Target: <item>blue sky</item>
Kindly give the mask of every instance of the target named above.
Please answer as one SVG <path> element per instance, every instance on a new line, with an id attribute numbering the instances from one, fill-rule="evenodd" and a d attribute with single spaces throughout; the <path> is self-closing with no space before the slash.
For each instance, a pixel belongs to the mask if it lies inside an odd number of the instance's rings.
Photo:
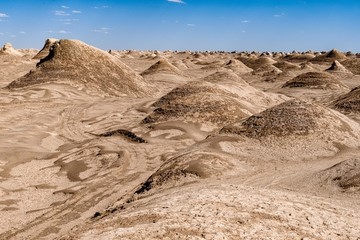
<path id="1" fill-rule="evenodd" d="M 325 50 L 335 48 L 345 51 L 351 51 L 360 52 L 360 0 L 119 0 L 87 1 L 77 0 L 0 0 L 0 44 L 11 42 L 15 48 L 41 48 L 46 38 L 52 37 L 57 38 L 78 39 L 103 49 L 153 49 L 164 50 L 168 49 L 177 50 L 254 50 L 258 51 Z"/>

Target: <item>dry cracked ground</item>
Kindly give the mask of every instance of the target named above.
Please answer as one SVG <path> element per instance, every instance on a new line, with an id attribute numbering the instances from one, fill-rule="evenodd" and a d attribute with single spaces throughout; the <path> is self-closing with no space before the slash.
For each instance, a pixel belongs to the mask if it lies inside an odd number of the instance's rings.
<path id="1" fill-rule="evenodd" d="M 6 43 L 0 53 L 0 239 L 354 239 L 360 238 L 360 55 L 332 50 L 328 52 L 239 52 L 135 51 L 101 50 L 76 40 L 48 39 L 41 51 L 17 49 Z"/>

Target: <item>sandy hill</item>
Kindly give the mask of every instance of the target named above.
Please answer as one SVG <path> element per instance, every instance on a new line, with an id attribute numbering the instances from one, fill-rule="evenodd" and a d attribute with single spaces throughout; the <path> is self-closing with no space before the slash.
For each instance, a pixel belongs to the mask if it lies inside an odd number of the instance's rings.
<path id="1" fill-rule="evenodd" d="M 343 60 L 347 59 L 346 55 L 343 53 L 335 49 L 332 50 L 324 54 L 319 55 L 312 59 L 310 60 L 313 62 L 332 62 L 336 60 Z"/>
<path id="2" fill-rule="evenodd" d="M 293 53 L 295 54 L 289 54 L 283 57 L 283 60 L 285 60 L 289 62 L 297 63 L 306 62 L 310 60 L 315 58 L 315 55 L 310 53 L 306 53 L 302 54 L 298 53 Z"/>
<path id="3" fill-rule="evenodd" d="M 318 105 L 309 103 L 299 100 L 290 100 L 233 124 L 225 127 L 220 132 L 220 136 L 237 136 L 240 142 L 229 142 L 222 144 L 223 150 L 228 152 L 246 156 L 256 152 L 254 158 L 283 159 L 315 159 L 320 156 L 330 156 L 339 151 L 338 146 L 356 147 L 360 145 L 360 128 L 359 124 L 338 112 Z M 248 147 L 252 145 L 250 153 Z"/>
<path id="4" fill-rule="evenodd" d="M 4 55 L 17 56 L 22 56 L 22 54 L 20 52 L 13 48 L 12 44 L 10 43 L 6 43 L 0 50 L 0 55 Z"/>
<path id="5" fill-rule="evenodd" d="M 281 70 L 282 71 L 292 71 L 299 70 L 300 68 L 300 66 L 296 65 L 296 64 L 285 61 L 279 61 L 272 66 L 274 66 Z"/>
<path id="6" fill-rule="evenodd" d="M 264 66 L 267 65 L 272 65 L 276 63 L 276 61 L 269 57 L 264 56 L 262 57 L 257 57 L 251 56 L 253 57 L 239 57 L 238 60 L 239 60 L 245 64 L 247 66 L 255 71 L 259 68 Z"/>
<path id="7" fill-rule="evenodd" d="M 340 73 L 352 73 L 344 67 L 341 63 L 336 60 L 332 63 L 332 65 L 327 69 L 326 70 L 327 72 Z"/>
<path id="8" fill-rule="evenodd" d="M 232 70 L 235 72 L 240 73 L 245 73 L 252 72 L 253 70 L 245 65 L 245 64 L 240 61 L 236 59 L 230 59 L 224 66 L 224 67 Z"/>
<path id="9" fill-rule="evenodd" d="M 360 158 L 353 158 L 348 160 L 343 161 L 333 166 L 318 173 L 317 176 L 320 180 L 324 187 L 335 187 L 339 189 L 337 190 L 344 191 L 354 193 L 355 191 L 360 192 Z"/>
<path id="10" fill-rule="evenodd" d="M 340 63 L 344 66 L 350 71 L 354 74 L 360 75 L 360 59 L 358 58 L 354 58 L 352 59 L 348 59 L 344 61 L 343 61 Z"/>
<path id="11" fill-rule="evenodd" d="M 273 65 L 267 64 L 265 64 L 260 66 L 252 73 L 255 74 L 266 77 L 275 76 L 282 73 L 283 71 L 280 70 L 280 69 Z"/>
<path id="12" fill-rule="evenodd" d="M 277 95 L 273 95 L 267 94 L 252 87 L 234 73 L 230 71 L 218 72 L 206 77 L 202 80 L 190 82 L 174 89 L 154 103 L 155 111 L 143 120 L 143 123 L 152 124 L 167 121 L 182 121 L 208 124 L 216 128 L 224 126 L 236 120 L 260 111 L 268 107 L 283 101 L 283 99 Z"/>
<path id="13" fill-rule="evenodd" d="M 51 47 L 58 41 L 58 39 L 50 38 L 46 40 L 44 45 L 42 49 L 32 58 L 34 59 L 42 59 L 49 55 Z"/>
<path id="14" fill-rule="evenodd" d="M 347 87 L 333 76 L 327 73 L 321 72 L 308 72 L 303 74 L 299 75 L 292 79 L 286 82 L 282 87 L 283 88 L 301 88 L 322 89 L 346 89 Z"/>
<path id="15" fill-rule="evenodd" d="M 332 103 L 332 106 L 336 109 L 342 112 L 348 113 L 352 112 L 359 113 L 360 111 L 360 87 L 357 87 L 353 89 L 348 93 L 340 97 Z"/>
<path id="16" fill-rule="evenodd" d="M 234 171 L 238 170 L 233 158 L 215 152 L 193 151 L 181 151 L 175 156 L 167 160 L 137 189 L 136 193 L 139 194 L 149 191 L 153 192 L 162 189 L 185 185 L 186 184 L 197 182 L 202 179 L 219 177 L 230 171 Z"/>
<path id="17" fill-rule="evenodd" d="M 161 59 L 149 67 L 149 68 L 140 74 L 143 75 L 147 75 L 160 73 L 173 74 L 177 75 L 181 75 L 181 71 L 176 67 L 165 59 Z"/>
<path id="18" fill-rule="evenodd" d="M 138 75 L 131 69 L 121 62 L 115 57 L 106 52 L 88 45 L 78 40 L 60 40 L 55 43 L 48 56 L 39 62 L 36 69 L 9 84 L 7 88 L 12 89 L 24 87 L 32 85 L 52 82 L 69 84 L 76 87 L 84 88 L 88 91 L 103 94 L 138 96 L 143 96 L 151 92 L 147 84 L 143 81 L 142 77 Z"/>
<path id="19" fill-rule="evenodd" d="M 348 160 L 343 161 L 327 169 L 321 171 L 316 175 L 320 180 L 322 187 L 326 187 L 328 188 L 334 187 L 341 191 L 349 192 L 352 193 L 360 191 L 360 158 L 353 158 Z"/>

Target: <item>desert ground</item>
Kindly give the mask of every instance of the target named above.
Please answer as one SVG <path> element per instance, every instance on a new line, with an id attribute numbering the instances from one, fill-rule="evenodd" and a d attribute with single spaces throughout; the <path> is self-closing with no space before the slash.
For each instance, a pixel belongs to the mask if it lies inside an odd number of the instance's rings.
<path id="1" fill-rule="evenodd" d="M 360 238 L 360 54 L 332 50 L 321 52 L 258 52 L 101 50 L 77 40 L 47 39 L 42 50 L 18 49 L 7 43 L 0 51 L 0 239 L 354 239 Z"/>

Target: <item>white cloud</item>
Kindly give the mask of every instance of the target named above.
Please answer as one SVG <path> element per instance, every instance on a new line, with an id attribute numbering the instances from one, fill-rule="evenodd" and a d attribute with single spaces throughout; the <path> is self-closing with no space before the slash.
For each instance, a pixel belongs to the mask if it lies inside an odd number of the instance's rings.
<path id="1" fill-rule="evenodd" d="M 20 31 L 19 34 L 26 34 L 26 32 L 24 31 Z"/>
<path id="2" fill-rule="evenodd" d="M 0 18 L 8 18 L 10 16 L 4 13 L 0 13 Z"/>
<path id="3" fill-rule="evenodd" d="M 78 10 L 73 10 L 72 13 L 77 14 L 81 14 L 83 12 Z"/>
<path id="4" fill-rule="evenodd" d="M 64 23 L 66 25 L 72 25 L 74 21 L 75 22 L 79 21 L 79 19 L 71 19 L 67 18 L 69 19 L 60 19 L 60 21 Z"/>
<path id="5" fill-rule="evenodd" d="M 189 27 L 195 27 L 197 25 L 190 23 L 186 25 Z"/>
<path id="6" fill-rule="evenodd" d="M 11 34 L 13 35 L 11 35 L 8 37 L 14 38 L 17 36 L 15 35 Z"/>
<path id="7" fill-rule="evenodd" d="M 70 14 L 64 11 L 60 10 L 56 10 L 55 13 L 56 16 L 69 16 Z"/>
<path id="8" fill-rule="evenodd" d="M 95 6 L 92 8 L 97 9 L 104 9 L 111 8 L 107 5 L 102 5 L 104 6 Z"/>
<path id="9" fill-rule="evenodd" d="M 72 33 L 65 30 L 61 30 L 59 31 L 58 32 L 58 33 L 63 34 L 67 34 Z"/>
<path id="10" fill-rule="evenodd" d="M 181 0 L 166 0 L 169 2 L 177 3 L 181 4 L 185 4 L 185 2 Z"/>
<path id="11" fill-rule="evenodd" d="M 278 17 L 276 18 L 284 16 L 286 14 L 282 13 L 280 14 L 276 14 L 272 16 L 274 17 Z"/>
<path id="12" fill-rule="evenodd" d="M 111 29 L 112 28 L 105 27 L 101 27 L 103 28 L 90 30 L 93 32 L 98 33 L 109 34 Z"/>
<path id="13" fill-rule="evenodd" d="M 0 36 L 4 35 L 4 33 L 2 32 L 0 32 Z"/>
<path id="14" fill-rule="evenodd" d="M 242 20 L 241 23 L 249 23 L 251 21 L 246 20 Z"/>
<path id="15" fill-rule="evenodd" d="M 61 8 L 68 9 L 69 9 L 69 7 L 64 5 L 62 5 Z"/>

